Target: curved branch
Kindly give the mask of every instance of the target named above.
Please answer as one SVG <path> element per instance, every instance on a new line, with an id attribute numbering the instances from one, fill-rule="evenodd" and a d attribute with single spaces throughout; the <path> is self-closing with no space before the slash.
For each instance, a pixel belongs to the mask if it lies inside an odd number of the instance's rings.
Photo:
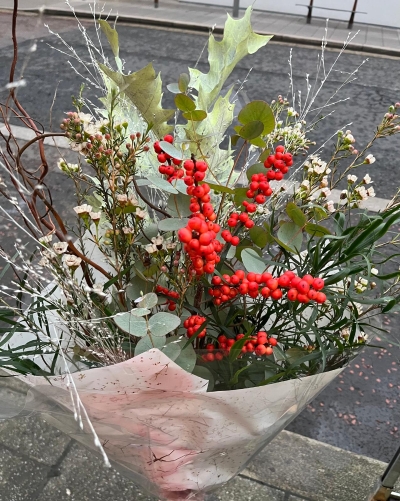
<path id="1" fill-rule="evenodd" d="M 139 197 L 150 207 L 157 212 L 159 212 L 166 216 L 166 217 L 171 218 L 172 216 L 170 215 L 162 209 L 157 207 L 153 204 L 147 199 L 145 197 L 141 192 L 134 176 L 132 176 L 133 183 L 137 192 Z"/>
<path id="2" fill-rule="evenodd" d="M 47 137 L 61 136 L 65 136 L 65 133 L 46 133 L 38 135 L 29 141 L 20 149 L 19 149 L 16 157 L 16 161 L 19 165 L 19 162 L 20 158 L 25 150 L 35 142 L 39 140 L 41 140 Z"/>

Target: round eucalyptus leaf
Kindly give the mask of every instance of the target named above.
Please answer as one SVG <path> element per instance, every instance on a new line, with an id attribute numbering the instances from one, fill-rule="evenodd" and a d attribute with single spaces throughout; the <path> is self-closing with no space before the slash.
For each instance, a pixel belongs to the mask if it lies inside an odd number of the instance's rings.
<path id="1" fill-rule="evenodd" d="M 147 322 L 143 318 L 135 316 L 130 312 L 125 313 L 116 315 L 114 318 L 116 325 L 122 330 L 134 336 L 138 337 L 142 337 L 147 335 Z"/>
<path id="2" fill-rule="evenodd" d="M 142 317 L 151 313 L 151 310 L 150 310 L 146 308 L 136 308 L 131 310 L 131 315 L 138 317 Z"/>
<path id="3" fill-rule="evenodd" d="M 165 345 L 166 339 L 165 337 L 157 337 L 157 338 L 146 335 L 146 336 L 141 339 L 140 339 L 135 348 L 135 356 L 150 350 L 154 348 L 156 348 L 160 349 Z"/>
<path id="4" fill-rule="evenodd" d="M 191 374 L 196 364 L 197 357 L 192 344 L 189 344 L 186 348 L 182 350 L 180 354 L 175 361 L 175 363 Z M 186 340 L 184 338 L 181 342 L 183 341 L 185 344 Z"/>
<path id="5" fill-rule="evenodd" d="M 180 160 L 182 160 L 183 156 L 183 153 L 170 143 L 167 141 L 160 141 L 159 144 L 163 151 L 169 155 L 173 158 Z"/>
<path id="6" fill-rule="evenodd" d="M 246 140 L 251 140 L 256 138 L 260 136 L 264 129 L 264 126 L 262 122 L 258 120 L 253 121 L 249 122 L 242 127 L 240 129 L 238 132 L 241 137 Z"/>
<path id="7" fill-rule="evenodd" d="M 148 177 L 147 175 L 147 180 L 151 182 L 151 184 L 160 189 L 169 193 L 171 193 L 175 194 L 179 193 L 170 183 L 161 177 L 157 175 L 149 175 Z M 148 186 L 148 181 L 147 184 Z"/>
<path id="8" fill-rule="evenodd" d="M 207 391 L 212 391 L 214 387 L 214 377 L 210 370 L 205 367 L 201 366 L 195 366 L 192 372 L 192 374 L 197 376 L 203 379 L 205 379 L 209 381 Z"/>
<path id="9" fill-rule="evenodd" d="M 149 329 L 152 335 L 157 337 L 166 335 L 174 330 L 179 326 L 181 322 L 180 318 L 173 314 L 164 312 L 159 312 L 152 316 L 149 320 Z"/>
<path id="10" fill-rule="evenodd" d="M 158 297 L 155 293 L 151 292 L 142 297 L 142 298 L 138 304 L 138 308 L 145 308 L 150 309 L 156 306 L 158 302 Z"/>
<path id="11" fill-rule="evenodd" d="M 256 251 L 250 248 L 244 248 L 241 254 L 241 258 L 244 265 L 247 271 L 250 272 L 258 273 L 262 274 L 265 270 L 267 266 L 263 260 L 257 253 Z"/>
<path id="12" fill-rule="evenodd" d="M 196 105 L 194 101 L 189 97 L 182 93 L 181 94 L 177 94 L 174 99 L 176 105 L 178 109 L 184 112 L 191 112 L 195 110 L 196 109 Z"/>
<path id="13" fill-rule="evenodd" d="M 161 220 L 158 225 L 160 231 L 175 231 L 180 229 L 184 227 L 188 224 L 189 219 L 185 218 L 168 218 Z"/>
<path id="14" fill-rule="evenodd" d="M 169 358 L 173 361 L 177 359 L 181 352 L 181 347 L 179 343 L 179 342 L 174 341 L 172 342 L 168 342 L 169 338 L 166 345 L 162 348 L 162 352 Z"/>

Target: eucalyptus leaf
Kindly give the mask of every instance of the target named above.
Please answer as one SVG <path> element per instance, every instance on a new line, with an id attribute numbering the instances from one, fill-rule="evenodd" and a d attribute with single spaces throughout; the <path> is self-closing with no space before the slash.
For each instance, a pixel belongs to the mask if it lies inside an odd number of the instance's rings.
<path id="1" fill-rule="evenodd" d="M 151 293 L 148 293 L 144 296 L 142 298 L 137 304 L 138 308 L 146 308 L 150 309 L 156 306 L 158 302 L 158 296 L 153 292 L 149 292 Z"/>
<path id="2" fill-rule="evenodd" d="M 178 84 L 179 88 L 182 93 L 186 92 L 189 86 L 190 80 L 190 79 L 189 75 L 185 73 L 181 73 L 179 77 Z"/>
<path id="3" fill-rule="evenodd" d="M 164 312 L 160 312 L 150 317 L 149 322 L 149 329 L 152 335 L 157 337 L 165 335 L 175 330 L 181 324 L 180 318 L 173 314 Z"/>
<path id="4" fill-rule="evenodd" d="M 141 317 L 145 316 L 151 313 L 151 310 L 141 307 L 140 308 L 136 308 L 132 309 L 130 313 L 134 316 Z"/>
<path id="5" fill-rule="evenodd" d="M 247 140 L 251 140 L 259 137 L 261 133 L 262 133 L 264 129 L 264 124 L 260 121 L 257 120 L 249 122 L 243 126 L 237 131 L 240 136 L 244 139 Z"/>
<path id="6" fill-rule="evenodd" d="M 181 93 L 175 96 L 174 100 L 176 105 L 178 109 L 184 112 L 191 112 L 195 110 L 196 109 L 196 105 L 194 101 L 189 97 L 185 94 Z"/>
<path id="7" fill-rule="evenodd" d="M 181 220 L 186 217 L 190 216 L 192 214 L 189 208 L 190 204 L 190 196 L 182 193 L 175 194 L 177 195 L 171 194 L 169 197 L 167 203 L 167 210 L 170 215 L 174 218 L 178 218 Z M 180 188 L 181 187 L 175 186 L 179 191 Z"/>
<path id="8" fill-rule="evenodd" d="M 173 158 L 178 160 L 182 160 L 183 158 L 183 153 L 170 143 L 167 141 L 160 141 L 159 144 L 163 151 L 169 155 Z"/>
<path id="9" fill-rule="evenodd" d="M 305 215 L 302 211 L 295 203 L 291 202 L 289 202 L 286 207 L 286 213 L 295 224 L 301 227 L 305 226 L 307 222 L 307 219 Z"/>
<path id="10" fill-rule="evenodd" d="M 195 110 L 191 112 L 186 112 L 181 115 L 187 120 L 190 121 L 202 121 L 206 119 L 207 117 L 207 112 L 203 110 Z"/>
<path id="11" fill-rule="evenodd" d="M 209 381 L 208 388 L 207 386 L 207 391 L 210 392 L 213 390 L 215 382 L 214 377 L 210 370 L 203 366 L 200 366 L 196 365 L 191 373 L 196 376 Z"/>
<path id="12" fill-rule="evenodd" d="M 190 373 L 193 371 L 196 364 L 197 357 L 194 349 L 191 343 L 182 350 L 179 356 L 175 359 L 175 363 L 185 370 Z M 180 344 L 183 346 L 185 340 L 181 340 Z"/>
<path id="13" fill-rule="evenodd" d="M 266 269 L 266 265 L 262 258 L 260 257 L 254 249 L 248 248 L 244 248 L 241 254 L 241 259 L 247 271 L 250 272 L 258 273 L 262 274 Z"/>
<path id="14" fill-rule="evenodd" d="M 274 114 L 272 110 L 266 101 L 257 100 L 249 103 L 243 107 L 239 113 L 238 118 L 239 122 L 243 124 L 248 124 L 255 121 L 260 121 L 263 125 L 263 130 L 258 134 L 267 135 L 275 129 L 275 121 Z"/>
<path id="15" fill-rule="evenodd" d="M 263 227 L 257 226 L 252 226 L 254 227 L 249 230 L 249 235 L 251 239 L 254 243 L 256 245 L 262 249 L 263 248 L 268 244 L 266 243 L 271 243 L 271 239 L 273 241 L 270 236 L 268 232 Z"/>
<path id="16" fill-rule="evenodd" d="M 277 242 L 290 252 L 296 252 L 300 251 L 303 239 L 302 231 L 299 226 L 292 222 L 286 222 L 281 225 L 278 231 L 277 236 Z"/>
<path id="17" fill-rule="evenodd" d="M 117 315 L 113 318 L 116 324 L 121 330 L 137 337 L 141 337 L 146 336 L 148 331 L 147 326 L 147 322 L 143 318 L 135 316 L 129 312 Z"/>
<path id="18" fill-rule="evenodd" d="M 179 193 L 170 183 L 161 177 L 156 175 L 151 175 L 147 176 L 147 178 L 153 185 L 160 189 L 169 193 L 171 193 L 175 194 Z"/>
<path id="19" fill-rule="evenodd" d="M 175 231 L 187 226 L 189 219 L 185 218 L 168 218 L 161 220 L 158 225 L 160 231 Z"/>
<path id="20" fill-rule="evenodd" d="M 251 177 L 255 174 L 263 173 L 264 174 L 266 173 L 266 169 L 263 164 L 264 163 L 257 163 L 251 166 L 250 166 L 246 172 L 246 175 L 249 181 L 251 181 Z"/>
<path id="21" fill-rule="evenodd" d="M 316 224 L 312 223 L 309 223 L 305 224 L 304 228 L 307 233 L 312 235 L 316 237 L 322 237 L 326 235 L 330 235 L 331 231 L 323 226 L 321 225 Z"/>
<path id="22" fill-rule="evenodd" d="M 134 351 L 135 356 L 139 355 L 152 349 L 156 348 L 160 349 L 165 345 L 166 341 L 165 335 L 164 337 L 151 337 L 147 334 L 146 336 L 140 339 L 137 344 L 135 348 L 135 353 Z"/>
<path id="23" fill-rule="evenodd" d="M 165 355 L 173 361 L 174 361 L 178 358 L 182 351 L 179 342 L 171 342 L 169 337 L 167 343 L 162 349 L 163 354 Z"/>
<path id="24" fill-rule="evenodd" d="M 180 93 L 181 91 L 179 87 L 178 83 L 172 83 L 167 85 L 167 88 L 171 93 L 176 94 Z"/>

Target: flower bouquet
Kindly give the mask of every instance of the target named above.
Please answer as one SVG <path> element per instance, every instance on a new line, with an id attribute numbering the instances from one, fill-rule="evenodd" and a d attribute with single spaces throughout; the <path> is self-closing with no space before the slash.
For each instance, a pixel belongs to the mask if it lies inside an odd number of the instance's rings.
<path id="1" fill-rule="evenodd" d="M 338 130 L 331 140 L 331 152 L 326 159 L 310 138 L 321 117 L 310 113 L 319 90 L 310 91 L 304 104 L 281 97 L 268 103 L 259 99 L 240 106 L 240 91 L 223 87 L 239 60 L 265 46 L 271 37 L 255 34 L 250 26 L 250 7 L 240 21 L 228 18 L 221 42 L 210 35 L 208 46 L 209 73 L 192 68 L 166 89 L 174 95 L 175 109 L 162 108 L 162 82 L 151 64 L 129 74 L 119 54 L 118 33 L 104 20 L 94 20 L 110 44 L 114 62 L 88 41 L 91 86 L 103 91 L 97 104 L 83 86 L 61 125 L 61 134 L 43 134 L 18 101 L 11 71 L 10 96 L 3 113 L 9 135 L 1 134 L 9 146 L 13 130 L 6 118 L 12 102 L 23 123 L 34 131 L 35 137 L 25 145 L 1 149 L 2 162 L 12 181 L 2 180 L 0 192 L 19 211 L 18 226 L 35 241 L 36 251 L 28 258 L 22 248 L 13 256 L 1 251 L 18 278 L 13 288 L 3 287 L 1 318 L 7 324 L 0 339 L 0 367 L 26 381 L 30 388 L 25 409 L 50 414 L 62 429 L 102 453 L 104 459 L 164 499 L 200 499 L 203 494 L 231 479 L 336 376 L 366 343 L 367 333 L 377 328 L 373 319 L 382 312 L 392 311 L 399 306 L 399 272 L 390 267 L 398 237 L 389 231 L 400 219 L 400 206 L 396 196 L 383 212 L 373 215 L 362 209 L 362 201 L 374 195 L 370 176 L 362 169 L 376 160 L 368 150 L 376 140 L 399 132 L 398 102 L 385 113 L 369 144 L 357 151 L 351 130 Z M 75 222 L 69 225 L 60 215 L 45 180 L 48 170 L 43 141 L 47 135 L 64 135 L 80 160 L 75 165 L 61 158 L 58 166 L 76 191 Z M 41 167 L 31 169 L 24 164 L 23 151 L 38 142 Z M 337 187 L 343 188 L 336 201 L 332 198 Z M 355 172 L 363 172 L 359 182 Z"/>

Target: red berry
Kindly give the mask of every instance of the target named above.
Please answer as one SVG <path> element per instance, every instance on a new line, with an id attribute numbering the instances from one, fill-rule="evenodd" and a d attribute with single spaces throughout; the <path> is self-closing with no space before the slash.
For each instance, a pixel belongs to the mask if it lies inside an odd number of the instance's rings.
<path id="1" fill-rule="evenodd" d="M 285 151 L 285 147 L 282 145 L 280 145 L 276 147 L 275 152 L 278 153 L 284 153 Z"/>
<path id="2" fill-rule="evenodd" d="M 302 280 L 304 280 L 311 286 L 314 280 L 314 279 L 311 275 L 307 274 L 302 277 Z"/>
<path id="3" fill-rule="evenodd" d="M 217 276 L 214 276 L 211 281 L 213 285 L 220 285 L 222 281 L 221 277 Z"/>
<path id="4" fill-rule="evenodd" d="M 324 285 L 324 280 L 320 278 L 315 278 L 312 283 L 313 288 L 317 290 L 319 290 L 323 289 Z"/>
<path id="5" fill-rule="evenodd" d="M 273 354 L 273 349 L 270 347 L 266 347 L 266 350 L 265 355 L 269 356 Z"/>
<path id="6" fill-rule="evenodd" d="M 297 289 L 293 288 L 289 290 L 287 294 L 287 298 L 291 301 L 296 301 L 297 299 L 298 293 Z"/>
<path id="7" fill-rule="evenodd" d="M 309 302 L 310 300 L 306 294 L 303 294 L 299 293 L 297 297 L 297 300 L 301 303 L 305 303 L 305 304 Z"/>
<path id="8" fill-rule="evenodd" d="M 316 300 L 318 293 L 316 290 L 312 289 L 311 288 L 307 294 L 308 298 L 312 300 Z"/>
<path id="9" fill-rule="evenodd" d="M 192 239 L 192 233 L 189 229 L 185 227 L 178 230 L 178 237 L 181 242 L 187 243 L 191 241 Z"/>
<path id="10" fill-rule="evenodd" d="M 306 294 L 307 294 L 310 289 L 310 285 L 304 280 L 300 280 L 296 287 L 299 292 L 299 293 Z"/>
<path id="11" fill-rule="evenodd" d="M 160 163 L 165 163 L 167 159 L 167 157 L 165 153 L 161 153 L 157 155 L 157 158 Z"/>
<path id="12" fill-rule="evenodd" d="M 235 246 L 239 245 L 240 241 L 239 237 L 237 236 L 233 236 L 230 243 L 231 243 L 231 245 Z"/>
<path id="13" fill-rule="evenodd" d="M 282 291 L 279 289 L 275 289 L 277 290 L 272 291 L 271 296 L 272 299 L 277 300 L 281 299 L 283 294 L 282 295 Z"/>
<path id="14" fill-rule="evenodd" d="M 269 288 L 267 287 L 263 287 L 261 290 L 261 295 L 265 298 L 271 297 L 270 296 L 271 292 Z"/>
<path id="15" fill-rule="evenodd" d="M 316 302 L 321 304 L 325 302 L 326 300 L 327 299 L 325 294 L 321 292 L 319 292 L 317 293 Z"/>
<path id="16" fill-rule="evenodd" d="M 285 274 L 282 275 L 282 276 L 278 278 L 278 282 L 279 286 L 284 287 L 288 287 L 290 282 L 290 277 Z"/>
<path id="17" fill-rule="evenodd" d="M 278 342 L 276 338 L 270 338 L 269 337 L 268 342 L 271 346 L 277 346 Z"/>
<path id="18" fill-rule="evenodd" d="M 232 218 L 229 218 L 227 222 L 228 226 L 231 227 L 235 227 L 237 224 L 237 220 Z"/>
<path id="19" fill-rule="evenodd" d="M 244 223 L 245 225 L 245 226 L 247 229 L 251 229 L 254 225 L 255 224 L 254 221 L 253 221 L 249 219 Z"/>
<path id="20" fill-rule="evenodd" d="M 210 362 L 214 361 L 215 359 L 215 357 L 213 353 L 207 353 L 205 356 L 206 360 Z"/>
<path id="21" fill-rule="evenodd" d="M 255 352 L 256 354 L 260 356 L 265 355 L 267 351 L 267 348 L 262 344 L 260 344 L 256 347 Z"/>
<path id="22" fill-rule="evenodd" d="M 171 135 L 165 135 L 163 139 L 165 139 L 163 140 L 172 144 L 174 140 L 173 136 Z"/>

